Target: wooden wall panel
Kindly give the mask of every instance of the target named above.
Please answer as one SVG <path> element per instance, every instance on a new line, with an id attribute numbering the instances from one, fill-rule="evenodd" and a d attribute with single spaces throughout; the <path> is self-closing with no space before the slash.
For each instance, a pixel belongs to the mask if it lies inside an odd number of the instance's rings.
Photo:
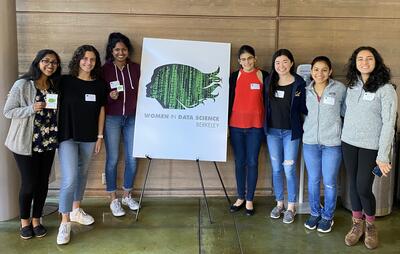
<path id="1" fill-rule="evenodd" d="M 297 63 L 310 63 L 313 58 L 318 55 L 326 55 L 330 57 L 333 63 L 334 72 L 339 75 L 343 75 L 344 71 L 344 67 L 354 49 L 362 45 L 367 45 L 375 47 L 382 55 L 386 64 L 392 69 L 392 74 L 396 77 L 400 77 L 400 64 L 399 60 L 400 52 L 400 47 L 398 47 L 398 41 L 400 37 L 400 20 L 391 20 L 391 21 L 379 19 L 364 20 L 354 19 L 282 19 L 279 24 L 279 47 L 287 48 L 292 50 Z"/>
<path id="2" fill-rule="evenodd" d="M 150 0 L 100 0 L 96 1 L 86 0 L 17 0 L 17 21 L 19 56 L 19 72 L 25 72 L 37 51 L 42 48 L 52 48 L 60 53 L 63 63 L 64 72 L 74 49 L 81 44 L 92 44 L 97 47 L 103 57 L 106 40 L 110 32 L 119 31 L 127 35 L 134 42 L 134 61 L 140 62 L 142 41 L 143 37 L 149 37 L 194 40 L 224 42 L 232 43 L 231 68 L 237 69 L 236 53 L 241 44 L 249 44 L 255 47 L 257 53 L 259 66 L 269 69 L 271 56 L 277 48 L 285 47 L 293 51 L 297 63 L 309 63 L 315 55 L 329 55 L 334 64 L 334 71 L 337 78 L 343 81 L 344 65 L 353 50 L 360 45 L 370 45 L 376 47 L 381 53 L 394 75 L 394 82 L 400 86 L 400 50 L 397 44 L 400 39 L 400 0 L 355 0 L 351 1 L 337 0 L 253 0 L 246 1 L 234 0 Z M 196 162 L 168 160 L 153 160 L 146 194 L 159 195 L 202 195 L 197 169 Z M 104 170 L 105 155 L 104 150 L 94 158 L 89 173 L 89 177 L 87 195 L 106 195 L 101 180 L 101 174 Z M 260 156 L 257 195 L 271 194 L 271 172 L 267 155 L 267 150 L 264 144 Z M 208 195 L 223 195 L 216 172 L 211 163 L 201 162 Z M 230 194 L 235 195 L 234 159 L 230 145 L 228 145 L 228 163 L 218 163 L 223 178 Z M 135 191 L 141 188 L 148 162 L 140 158 L 135 187 Z M 59 167 L 56 159 L 56 181 L 50 185 L 53 194 L 58 194 L 59 178 Z M 122 184 L 123 164 L 121 160 L 118 166 L 119 174 L 118 183 Z M 396 91 L 400 96 L 400 88 Z"/>
<path id="3" fill-rule="evenodd" d="M 202 195 L 200 181 L 196 161 L 166 160 L 153 160 L 151 166 L 150 172 L 146 188 L 146 195 L 169 196 L 167 195 L 180 196 Z M 103 149 L 99 155 L 94 156 L 89 169 L 88 182 L 86 192 L 89 195 L 106 195 L 105 188 L 101 181 L 101 175 L 104 171 L 105 150 L 103 145 Z M 271 172 L 265 144 L 261 148 L 259 159 L 259 174 L 256 193 L 259 195 L 271 195 Z M 213 163 L 209 162 L 200 162 L 207 195 L 224 195 L 218 176 Z M 228 162 L 217 164 L 229 195 L 236 196 L 236 185 L 234 173 L 234 161 L 232 149 L 229 144 L 228 149 Z M 136 179 L 134 187 L 134 191 L 137 193 L 141 190 L 148 164 L 147 159 L 139 159 Z M 57 195 L 60 182 L 60 170 L 57 156 L 55 162 L 55 181 L 50 184 L 50 195 Z M 121 188 L 123 181 L 123 156 L 121 155 L 118 166 L 118 187 Z"/>
<path id="4" fill-rule="evenodd" d="M 312 17 L 349 17 L 372 18 L 400 18 L 400 1 L 396 0 L 357 0 L 353 1 L 343 0 L 280 0 L 280 16 L 298 16 L 303 17 L 307 16 Z"/>
<path id="5" fill-rule="evenodd" d="M 223 42 L 232 42 L 232 66 L 237 66 L 236 53 L 241 44 L 249 43 L 256 48 L 260 66 L 265 67 L 270 56 L 275 48 L 275 31 L 276 23 L 274 19 L 252 18 L 210 18 L 176 17 L 167 16 L 155 18 L 148 16 L 131 16 L 111 14 L 88 14 L 30 13 L 18 13 L 17 17 L 18 29 L 19 57 L 19 68 L 20 72 L 26 71 L 36 52 L 40 49 L 46 47 L 52 48 L 59 52 L 62 59 L 63 69 L 67 71 L 66 67 L 75 48 L 83 44 L 93 44 L 100 52 L 103 57 L 108 33 L 115 31 L 120 31 L 132 39 L 135 51 L 134 60 L 140 63 L 142 38 L 147 37 L 196 40 Z M 250 29 L 248 23 L 252 24 Z M 115 20 L 110 23 L 110 19 Z"/>
<path id="6" fill-rule="evenodd" d="M 72 0 L 68 1 L 62 0 L 31 0 L 25 1 L 21 0 L 17 0 L 17 11 L 61 12 L 94 13 L 114 13 L 135 14 L 158 15 L 190 15 L 213 16 L 267 16 L 271 17 L 277 15 L 277 0 L 250 0 L 246 1 L 236 0 L 147 0 L 98 0 L 94 2 L 93 0 Z"/>

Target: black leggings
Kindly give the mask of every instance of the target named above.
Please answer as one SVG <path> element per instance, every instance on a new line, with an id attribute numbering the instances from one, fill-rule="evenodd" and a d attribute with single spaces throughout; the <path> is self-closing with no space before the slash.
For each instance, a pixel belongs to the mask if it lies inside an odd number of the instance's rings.
<path id="1" fill-rule="evenodd" d="M 375 197 L 372 191 L 372 187 L 374 180 L 374 176 L 372 172 L 373 169 L 376 165 L 377 150 L 373 150 L 356 147 L 343 142 L 342 143 L 343 159 L 347 175 L 347 180 L 350 181 L 350 195 L 352 210 L 355 211 L 360 211 L 364 210 L 364 213 L 369 216 L 374 216 L 376 211 L 376 202 Z"/>
<path id="2" fill-rule="evenodd" d="M 50 151 L 39 153 L 33 152 L 31 156 L 20 155 L 14 153 L 14 157 L 21 174 L 21 185 L 19 194 L 20 216 L 21 219 L 29 219 L 32 201 L 33 199 L 33 207 L 32 218 L 41 218 L 43 208 L 47 195 L 49 177 L 54 158 L 55 152 L 54 150 Z"/>

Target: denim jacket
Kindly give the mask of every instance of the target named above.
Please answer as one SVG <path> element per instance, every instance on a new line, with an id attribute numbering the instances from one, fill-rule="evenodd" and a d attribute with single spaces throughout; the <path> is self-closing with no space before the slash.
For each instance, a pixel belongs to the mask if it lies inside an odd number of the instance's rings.
<path id="1" fill-rule="evenodd" d="M 307 115 L 308 111 L 307 110 L 306 103 L 305 86 L 306 84 L 304 80 L 300 75 L 294 74 L 295 79 L 294 83 L 292 87 L 291 99 L 290 120 L 292 135 L 292 140 L 298 139 L 302 137 L 303 131 L 303 119 L 302 114 Z M 265 92 L 264 101 L 265 105 L 266 119 L 264 125 L 264 130 L 266 135 L 268 135 L 268 123 L 270 118 L 271 108 L 269 95 L 269 91 L 270 77 L 269 77 L 264 81 Z"/>

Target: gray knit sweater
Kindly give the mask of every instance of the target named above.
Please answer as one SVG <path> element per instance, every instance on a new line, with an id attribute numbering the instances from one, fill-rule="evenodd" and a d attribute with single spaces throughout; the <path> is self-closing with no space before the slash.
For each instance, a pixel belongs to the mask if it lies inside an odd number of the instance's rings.
<path id="1" fill-rule="evenodd" d="M 36 93 L 36 89 L 33 80 L 18 79 L 13 85 L 8 95 L 3 112 L 5 117 L 11 119 L 11 124 L 6 138 L 5 145 L 14 153 L 22 155 L 32 155 L 32 143 L 33 127 L 35 115 L 33 104 L 34 104 Z"/>
<path id="2" fill-rule="evenodd" d="M 359 79 L 353 87 L 347 89 L 346 103 L 346 111 L 344 120 L 344 124 L 341 137 L 342 141 L 354 146 L 367 149 L 378 150 L 378 154 L 376 160 L 387 163 L 390 162 L 390 153 L 394 135 L 394 128 L 396 119 L 397 105 L 397 96 L 396 92 L 391 84 L 386 84 L 378 89 L 375 93 L 368 93 L 363 88 L 363 82 Z"/>

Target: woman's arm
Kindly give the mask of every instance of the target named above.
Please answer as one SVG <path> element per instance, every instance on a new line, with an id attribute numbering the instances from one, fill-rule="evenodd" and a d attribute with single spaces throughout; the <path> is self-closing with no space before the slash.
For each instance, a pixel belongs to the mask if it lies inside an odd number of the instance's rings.
<path id="1" fill-rule="evenodd" d="M 236 71 L 232 73 L 229 78 L 229 93 L 228 104 L 229 102 L 228 111 L 228 122 L 231 115 L 234 101 L 235 94 L 236 82 L 238 77 L 239 71 Z"/>
<path id="2" fill-rule="evenodd" d="M 343 98 L 341 106 L 341 112 L 340 114 L 342 118 L 343 116 L 343 119 L 346 113 L 346 105 L 347 89 L 348 89 L 347 87 L 343 94 Z"/>
<path id="3" fill-rule="evenodd" d="M 382 90 L 381 104 L 381 108 L 382 126 L 379 141 L 378 155 L 376 161 L 382 172 L 386 176 L 390 172 L 391 168 L 389 155 L 390 153 L 394 135 L 394 128 L 396 119 L 397 105 L 397 95 L 395 91 L 392 86 L 385 85 Z"/>
<path id="4" fill-rule="evenodd" d="M 302 80 L 302 82 L 300 86 L 300 109 L 302 114 L 306 115 L 308 114 L 308 110 L 306 104 L 306 92 L 305 90 L 306 84 L 304 80 Z"/>
<path id="5" fill-rule="evenodd" d="M 31 104 L 27 106 L 21 106 L 21 97 L 24 96 L 20 93 L 22 92 L 21 86 L 17 81 L 13 86 L 10 91 L 7 98 L 3 111 L 3 113 L 5 117 L 10 119 L 15 118 L 26 118 L 30 116 L 35 113 L 35 109 L 39 107 L 35 108 L 35 104 Z M 28 84 L 22 84 L 22 86 L 26 85 L 30 85 Z"/>
<path id="6" fill-rule="evenodd" d="M 104 124 L 105 118 L 105 109 L 103 105 L 100 110 L 98 121 L 98 138 L 95 145 L 95 154 L 97 154 L 100 152 L 103 139 Z"/>

